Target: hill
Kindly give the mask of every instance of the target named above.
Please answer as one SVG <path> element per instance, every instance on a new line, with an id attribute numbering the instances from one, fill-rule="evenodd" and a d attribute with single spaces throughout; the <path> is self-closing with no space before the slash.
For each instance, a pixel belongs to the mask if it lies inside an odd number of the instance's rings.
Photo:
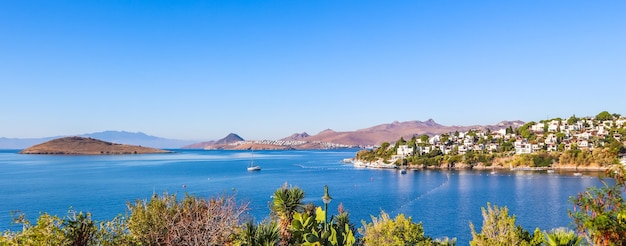
<path id="1" fill-rule="evenodd" d="M 210 141 L 202 142 L 184 146 L 182 148 L 196 149 L 215 148 L 224 148 L 221 146 L 225 146 L 231 143 L 242 141 L 244 141 L 244 139 L 238 135 L 234 133 L 230 133 L 230 134 L 223 138 L 219 140 L 215 141 Z"/>
<path id="2" fill-rule="evenodd" d="M 277 140 L 247 141 L 233 133 L 224 138 L 217 141 L 211 141 L 198 143 L 186 146 L 183 148 L 226 149 L 317 149 L 342 148 L 359 146 L 363 147 L 370 146 L 379 145 L 384 142 L 393 142 L 397 140 L 401 137 L 408 139 L 425 134 L 430 136 L 457 131 L 461 132 L 466 131 L 471 129 L 482 130 L 488 129 L 495 130 L 506 128 L 510 126 L 517 128 L 525 123 L 521 121 L 503 121 L 493 125 L 453 126 L 445 126 L 438 123 L 431 119 L 424 121 L 393 122 L 388 124 L 382 124 L 366 128 L 353 131 L 339 132 L 329 129 L 324 130 L 315 135 L 310 135 L 305 132 L 292 134 L 293 135 Z M 246 141 L 237 145 L 231 145 L 231 143 L 239 142 Z"/>
<path id="3" fill-rule="evenodd" d="M 300 141 L 310 136 L 308 133 L 304 132 L 302 133 L 295 133 L 288 137 L 280 139 L 280 140 L 285 141 Z"/>
<path id="4" fill-rule="evenodd" d="M 301 139 L 307 141 L 314 141 L 329 142 L 339 144 L 364 146 L 371 145 L 378 145 L 384 142 L 392 142 L 397 140 L 401 137 L 409 139 L 414 136 L 425 135 L 433 136 L 434 135 L 458 131 L 466 131 L 472 129 L 486 129 L 497 130 L 511 126 L 515 128 L 524 124 L 522 121 L 503 121 L 493 125 L 453 126 L 446 126 L 436 123 L 434 120 L 430 119 L 424 122 L 420 121 L 393 122 L 388 124 L 382 124 L 354 131 L 338 132 L 328 129 L 321 132 L 315 135 Z"/>
<path id="5" fill-rule="evenodd" d="M 18 152 L 21 154 L 43 154 L 66 155 L 97 155 L 120 154 L 137 154 L 160 153 L 170 153 L 168 151 L 152 148 L 138 146 L 113 143 L 91 138 L 77 137 L 65 137 L 63 138 L 54 139 L 47 142 L 35 145 Z"/>

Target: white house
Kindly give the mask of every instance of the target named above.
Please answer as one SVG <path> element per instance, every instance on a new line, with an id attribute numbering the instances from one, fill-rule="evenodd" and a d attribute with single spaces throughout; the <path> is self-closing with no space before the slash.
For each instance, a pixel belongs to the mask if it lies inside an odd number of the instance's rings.
<path id="1" fill-rule="evenodd" d="M 494 143 L 490 143 L 492 144 L 489 144 L 488 149 L 491 151 L 498 151 L 499 147 L 498 144 Z"/>
<path id="2" fill-rule="evenodd" d="M 405 156 L 412 155 L 413 153 L 413 148 L 408 146 L 409 145 L 399 145 L 397 151 L 397 155 L 401 156 Z"/>
<path id="3" fill-rule="evenodd" d="M 543 132 L 544 124 L 545 123 L 537 123 L 531 126 L 531 130 L 534 132 Z"/>
<path id="4" fill-rule="evenodd" d="M 555 120 L 553 120 L 549 123 L 548 128 L 548 132 L 557 132 L 559 127 L 559 121 Z"/>
<path id="5" fill-rule="evenodd" d="M 525 140 L 517 140 L 514 144 L 516 154 L 527 154 L 532 153 L 532 146 Z"/>
<path id="6" fill-rule="evenodd" d="M 435 144 L 440 142 L 440 135 L 436 135 L 434 136 L 429 139 L 429 143 L 433 145 L 435 145 Z"/>
<path id="7" fill-rule="evenodd" d="M 544 142 L 547 145 L 555 144 L 557 143 L 557 139 L 555 134 L 549 134 L 546 138 Z"/>

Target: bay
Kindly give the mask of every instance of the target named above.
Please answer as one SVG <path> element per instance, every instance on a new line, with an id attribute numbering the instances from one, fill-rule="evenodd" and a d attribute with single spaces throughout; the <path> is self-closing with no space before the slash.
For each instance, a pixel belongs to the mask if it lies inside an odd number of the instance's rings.
<path id="1" fill-rule="evenodd" d="M 362 169 L 341 162 L 341 159 L 354 157 L 357 149 L 313 151 L 213 151 L 176 149 L 173 154 L 102 156 L 73 156 L 21 155 L 15 150 L 0 150 L 0 229 L 20 230 L 19 226 L 11 225 L 11 212 L 18 210 L 34 221 L 41 211 L 64 216 L 69 209 L 91 212 L 95 220 L 107 220 L 126 212 L 126 203 L 138 199 L 147 199 L 154 193 L 173 193 L 182 196 L 186 193 L 200 197 L 236 194 L 238 201 L 250 203 L 250 215 L 258 221 L 268 217 L 272 193 L 284 183 L 302 188 L 306 195 L 305 201 L 322 206 L 323 185 L 328 185 L 332 201 L 328 209 L 334 214 L 340 202 L 350 213 L 350 219 L 359 228 L 362 220 L 371 221 L 370 215 L 378 215 L 382 209 L 393 216 L 403 213 L 423 223 L 426 234 L 433 237 L 457 237 L 459 245 L 467 245 L 471 237 L 469 226 L 471 220 L 479 229 L 482 223 L 481 208 L 488 203 L 508 207 L 511 214 L 516 215 L 518 224 L 531 231 L 536 227 L 546 230 L 570 225 L 571 221 L 567 214 L 572 205 L 567 199 L 588 187 L 601 185 L 597 175 L 592 173 L 577 177 L 568 173 L 522 172 L 499 172 L 493 175 L 488 171 L 456 170 L 415 170 L 402 174 L 396 170 Z M 252 159 L 263 168 L 261 172 L 249 172 L 245 169 Z"/>

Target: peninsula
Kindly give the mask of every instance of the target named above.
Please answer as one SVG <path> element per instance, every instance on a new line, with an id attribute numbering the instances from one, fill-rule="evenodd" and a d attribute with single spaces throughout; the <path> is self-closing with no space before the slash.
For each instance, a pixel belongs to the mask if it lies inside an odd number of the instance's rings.
<path id="1" fill-rule="evenodd" d="M 110 155 L 133 154 L 165 153 L 169 153 L 170 151 L 139 146 L 113 143 L 92 138 L 78 137 L 67 137 L 55 139 L 39 144 L 32 146 L 21 151 L 20 154 L 37 154 L 60 155 Z"/>
<path id="2" fill-rule="evenodd" d="M 567 119 L 557 118 L 536 122 L 532 121 L 516 128 L 510 126 L 497 130 L 471 129 L 467 131 L 458 131 L 430 136 L 425 134 L 420 136 L 416 135 L 407 140 L 402 137 L 395 142 L 384 142 L 377 148 L 359 151 L 354 159 L 350 160 L 358 167 L 393 168 L 455 168 L 543 170 L 552 169 L 573 170 L 604 170 L 611 165 L 620 163 L 626 166 L 626 117 L 604 111 L 593 117 L 578 118 L 574 115 Z"/>

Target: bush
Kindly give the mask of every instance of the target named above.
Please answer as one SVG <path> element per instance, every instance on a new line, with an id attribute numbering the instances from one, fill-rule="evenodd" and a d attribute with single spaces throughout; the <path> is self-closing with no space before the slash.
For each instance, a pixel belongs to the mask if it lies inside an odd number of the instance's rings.
<path id="1" fill-rule="evenodd" d="M 180 202 L 176 201 L 176 196 L 164 194 L 160 197 L 155 194 L 149 202 L 138 200 L 133 204 L 127 204 L 131 215 L 128 222 L 128 228 L 132 237 L 142 244 L 149 245 L 221 245 L 229 243 L 234 240 L 234 236 L 242 222 L 242 215 L 247 209 L 247 204 L 238 204 L 233 196 L 224 196 L 216 198 L 211 198 L 206 200 L 187 195 Z"/>

